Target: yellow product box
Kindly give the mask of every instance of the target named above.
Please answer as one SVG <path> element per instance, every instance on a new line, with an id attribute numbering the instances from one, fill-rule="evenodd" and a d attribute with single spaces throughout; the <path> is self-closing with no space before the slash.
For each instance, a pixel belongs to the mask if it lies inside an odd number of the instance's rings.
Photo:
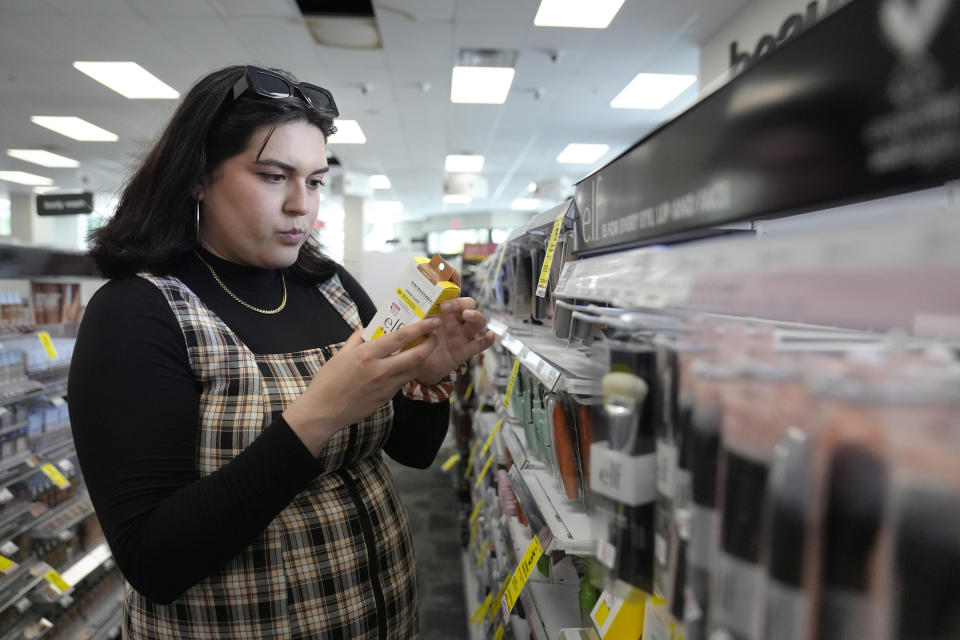
<path id="1" fill-rule="evenodd" d="M 442 302 L 458 297 L 460 293 L 460 277 L 456 270 L 435 253 L 432 258 L 417 257 L 404 268 L 389 298 L 381 303 L 375 316 L 362 335 L 365 340 L 370 341 L 418 321 L 429 315 L 439 314 L 439 306 Z M 404 347 L 408 348 L 415 345 L 416 341 Z"/>
<path id="2" fill-rule="evenodd" d="M 628 601 L 616 595 L 612 592 L 604 590 L 601 594 L 590 615 L 592 621 L 601 640 L 636 640 L 641 637 L 644 626 L 644 618 L 646 599 L 642 598 L 634 602 Z"/>

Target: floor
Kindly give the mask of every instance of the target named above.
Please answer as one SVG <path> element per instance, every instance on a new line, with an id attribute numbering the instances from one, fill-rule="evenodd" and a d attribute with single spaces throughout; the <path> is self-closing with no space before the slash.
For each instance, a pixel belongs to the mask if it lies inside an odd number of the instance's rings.
<path id="1" fill-rule="evenodd" d="M 465 611 L 461 570 L 459 508 L 451 477 L 439 467 L 453 451 L 451 442 L 451 448 L 443 448 L 432 466 L 426 470 L 408 468 L 395 463 L 385 456 L 404 504 L 410 517 L 420 576 L 421 626 L 420 640 L 452 640 L 465 639 L 467 619 Z"/>

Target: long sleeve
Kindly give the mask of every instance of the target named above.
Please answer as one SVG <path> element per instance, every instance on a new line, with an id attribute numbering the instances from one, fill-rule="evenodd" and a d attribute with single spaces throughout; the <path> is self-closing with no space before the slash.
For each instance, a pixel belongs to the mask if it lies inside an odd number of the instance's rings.
<path id="1" fill-rule="evenodd" d="M 158 603 L 168 603 L 204 577 L 216 571 L 253 540 L 319 471 L 317 462 L 281 417 L 275 421 L 240 455 L 209 476 L 200 478 L 195 462 L 198 416 L 198 391 L 190 370 L 184 339 L 168 305 L 156 288 L 138 277 L 109 283 L 93 297 L 84 316 L 71 366 L 68 391 L 72 427 L 82 471 L 104 533 L 123 574 L 138 591 Z"/>
<path id="2" fill-rule="evenodd" d="M 430 403 L 408 399 L 399 392 L 393 399 L 394 415 L 393 428 L 384 450 L 392 459 L 406 466 L 423 469 L 428 468 L 436 457 L 447 431 L 449 424 L 449 402 Z M 369 297 L 356 280 L 342 268 L 339 274 L 345 289 L 357 305 L 362 324 L 366 326 L 374 317 L 376 309 Z"/>

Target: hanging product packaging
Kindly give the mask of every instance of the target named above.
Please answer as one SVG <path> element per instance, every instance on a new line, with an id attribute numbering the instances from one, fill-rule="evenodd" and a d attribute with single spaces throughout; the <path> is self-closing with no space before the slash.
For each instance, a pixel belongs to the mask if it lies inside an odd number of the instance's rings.
<path id="1" fill-rule="evenodd" d="M 362 334 L 365 340 L 370 341 L 418 321 L 429 315 L 439 314 L 439 303 L 458 297 L 460 293 L 460 277 L 456 270 L 435 253 L 432 258 L 416 257 L 401 273 L 398 283 L 393 292 L 378 308 L 377 313 Z M 413 347 L 419 340 L 404 347 Z"/>

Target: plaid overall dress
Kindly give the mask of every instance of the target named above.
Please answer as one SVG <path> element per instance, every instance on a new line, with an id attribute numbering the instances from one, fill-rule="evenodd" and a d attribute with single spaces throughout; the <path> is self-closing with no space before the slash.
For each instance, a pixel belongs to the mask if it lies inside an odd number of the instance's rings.
<path id="1" fill-rule="evenodd" d="M 408 519 L 380 453 L 391 428 L 393 412 L 389 402 L 363 421 L 335 434 L 319 455 L 324 471 L 309 483 L 248 547 L 216 573 L 196 584 L 169 605 L 155 604 L 126 584 L 123 637 L 131 639 L 335 639 L 342 640 L 415 638 L 419 629 L 415 561 Z M 191 368 L 201 390 L 196 464 L 202 477 L 211 473 L 248 447 L 264 428 L 306 389 L 314 374 L 344 343 L 292 353 L 255 355 L 187 286 L 174 277 L 143 276 L 162 291 L 183 331 Z M 336 277 L 318 287 L 353 330 L 362 328 L 357 308 Z"/>

